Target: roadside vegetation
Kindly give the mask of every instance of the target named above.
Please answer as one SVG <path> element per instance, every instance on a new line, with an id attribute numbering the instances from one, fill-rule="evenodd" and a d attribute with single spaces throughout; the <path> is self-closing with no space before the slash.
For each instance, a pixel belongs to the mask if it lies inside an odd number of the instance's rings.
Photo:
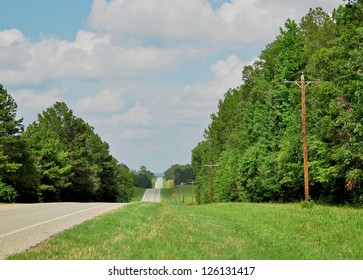
<path id="1" fill-rule="evenodd" d="M 311 208 L 304 208 L 299 204 L 277 204 L 227 203 L 191 205 L 191 186 L 174 189 L 162 189 L 162 203 L 147 203 L 137 202 L 93 219 L 62 233 L 25 253 L 10 256 L 9 259 L 22 259 L 103 260 L 117 259 L 124 260 L 138 260 L 183 259 L 187 260 L 210 259 L 280 259 L 294 260 L 347 259 L 351 260 L 363 259 L 363 244 L 360 239 L 363 228 L 363 210 L 340 207 L 322 206 L 316 205 Z M 182 204 L 182 194 L 184 190 L 186 203 Z"/>
<path id="2" fill-rule="evenodd" d="M 145 192 L 145 188 L 134 187 L 133 190 L 133 194 L 131 200 L 131 202 L 134 202 L 141 201 Z"/>
<path id="3" fill-rule="evenodd" d="M 119 163 L 109 152 L 109 145 L 105 142 L 95 133 L 93 128 L 81 118 L 75 116 L 65 103 L 59 101 L 38 115 L 37 120 L 24 129 L 23 120 L 17 118 L 17 105 L 14 99 L 0 83 L 0 202 L 10 203 L 15 202 L 25 203 L 74 201 L 87 202 L 97 201 L 112 202 L 129 202 L 133 194 L 133 187 L 150 188 L 152 184 L 153 173 L 143 166 L 137 171 L 132 171 L 124 164 Z"/>
<path id="4" fill-rule="evenodd" d="M 162 202 L 164 202 L 170 204 L 180 204 L 191 205 L 196 204 L 195 196 L 195 194 L 193 200 L 192 198 L 192 194 L 193 194 L 191 185 L 182 185 L 184 186 L 179 186 L 171 188 L 162 189 L 161 192 L 161 196 Z"/>
<path id="5" fill-rule="evenodd" d="M 320 84 L 311 84 L 306 88 L 307 124 L 307 134 L 309 157 L 309 178 L 311 199 L 333 205 L 340 204 L 363 205 L 363 46 L 363 22 L 362 18 L 363 0 L 353 0 L 341 5 L 330 15 L 326 13 L 320 8 L 312 9 L 298 22 L 288 19 L 280 30 L 279 34 L 261 53 L 256 61 L 243 69 L 241 86 L 228 90 L 218 105 L 218 111 L 211 115 L 211 122 L 204 132 L 205 140 L 201 142 L 193 149 L 192 163 L 199 186 L 197 194 L 198 203 L 209 203 L 209 191 L 208 174 L 205 165 L 211 163 L 220 165 L 213 170 L 215 184 L 214 201 L 219 202 L 247 201 L 258 202 L 291 202 L 303 199 L 303 188 L 304 182 L 301 131 L 301 90 L 296 84 L 285 81 L 299 81 L 303 71 L 306 81 L 320 81 Z"/>
<path id="6" fill-rule="evenodd" d="M 175 164 L 170 167 L 164 172 L 164 179 L 167 181 L 172 181 L 175 186 L 184 184 L 189 183 L 191 183 L 194 179 L 195 181 L 195 176 L 193 168 L 190 164 L 185 165 Z"/>
<path id="7" fill-rule="evenodd" d="M 163 188 L 170 188 L 170 187 L 166 179 L 163 177 L 162 181 L 163 179 Z"/>

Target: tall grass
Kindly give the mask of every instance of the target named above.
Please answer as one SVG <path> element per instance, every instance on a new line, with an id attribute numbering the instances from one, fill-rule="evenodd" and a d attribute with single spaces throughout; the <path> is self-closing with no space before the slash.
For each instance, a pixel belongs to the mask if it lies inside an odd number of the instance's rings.
<path id="1" fill-rule="evenodd" d="M 133 195 L 131 199 L 131 202 L 134 202 L 141 201 L 143 197 L 145 190 L 145 188 L 142 188 L 134 187 L 134 191 Z"/>
<path id="2" fill-rule="evenodd" d="M 185 204 L 189 205 L 196 204 L 196 202 L 195 197 L 191 197 L 193 196 L 193 187 L 190 185 L 185 185 L 183 186 L 178 186 L 171 188 L 166 189 L 162 189 L 162 201 L 166 203 L 179 204 Z"/>

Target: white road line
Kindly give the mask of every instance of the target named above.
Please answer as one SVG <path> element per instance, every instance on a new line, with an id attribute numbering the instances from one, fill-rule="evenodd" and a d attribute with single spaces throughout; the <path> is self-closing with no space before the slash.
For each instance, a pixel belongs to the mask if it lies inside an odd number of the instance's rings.
<path id="1" fill-rule="evenodd" d="M 95 209 L 96 208 L 102 207 L 105 205 L 99 205 L 97 206 L 79 211 L 69 214 L 65 215 L 49 220 L 39 223 L 26 227 L 20 229 L 4 234 L 0 235 L 0 239 L 1 238 L 17 233 L 33 228 L 48 223 L 64 218 L 77 214 L 91 210 Z"/>

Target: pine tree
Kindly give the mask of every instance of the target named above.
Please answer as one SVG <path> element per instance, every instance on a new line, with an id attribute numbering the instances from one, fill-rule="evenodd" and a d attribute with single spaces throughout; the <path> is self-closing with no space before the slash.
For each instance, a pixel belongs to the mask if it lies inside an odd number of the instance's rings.
<path id="1" fill-rule="evenodd" d="M 27 142 L 20 137 L 23 130 L 22 119 L 16 120 L 16 114 L 17 106 L 15 101 L 7 92 L 0 84 L 0 181 L 1 185 L 0 188 L 7 188 L 7 193 L 11 192 L 18 202 L 37 202 L 39 198 L 39 192 L 38 188 L 39 184 L 38 178 L 33 161 L 29 152 Z M 14 199 L 7 199 L 8 201 Z"/>

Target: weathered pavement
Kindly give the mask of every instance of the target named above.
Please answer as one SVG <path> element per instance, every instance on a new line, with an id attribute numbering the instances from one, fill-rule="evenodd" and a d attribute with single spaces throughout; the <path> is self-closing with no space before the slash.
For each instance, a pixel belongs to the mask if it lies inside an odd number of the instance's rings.
<path id="1" fill-rule="evenodd" d="M 160 194 L 162 186 L 162 177 L 158 177 L 156 180 L 154 189 L 146 189 L 142 200 L 144 202 L 160 202 Z"/>
<path id="2" fill-rule="evenodd" d="M 84 221 L 124 205 L 123 203 L 50 203 L 46 204 L 0 204 L 0 259 L 6 258 L 6 256 L 23 251 L 40 243 L 51 236 L 56 234 Z"/>

